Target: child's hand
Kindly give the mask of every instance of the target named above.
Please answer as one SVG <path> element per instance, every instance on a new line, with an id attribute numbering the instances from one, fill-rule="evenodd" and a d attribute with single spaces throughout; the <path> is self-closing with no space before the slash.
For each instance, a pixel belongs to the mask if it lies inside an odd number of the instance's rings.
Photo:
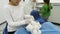
<path id="1" fill-rule="evenodd" d="M 25 19 L 25 22 L 29 24 L 30 22 L 31 24 L 31 20 L 27 19 Z"/>
<path id="2" fill-rule="evenodd" d="M 25 19 L 32 20 L 34 20 L 34 17 L 30 15 L 25 15 Z"/>

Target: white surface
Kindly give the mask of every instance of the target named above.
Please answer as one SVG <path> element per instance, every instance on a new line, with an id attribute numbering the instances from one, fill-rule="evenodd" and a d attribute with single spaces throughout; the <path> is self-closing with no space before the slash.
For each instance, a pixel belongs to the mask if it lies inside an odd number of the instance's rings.
<path id="1" fill-rule="evenodd" d="M 8 0 L 0 0 L 0 7 L 1 7 L 8 3 Z"/>
<path id="2" fill-rule="evenodd" d="M 4 20 L 5 22 L 3 15 L 4 17 L 3 12 L 2 10 L 4 9 L 2 7 L 8 3 L 8 0 L 0 0 L 0 22 L 1 24 Z"/>
<path id="3" fill-rule="evenodd" d="M 8 0 L 0 0 L 0 23 L 4 22 L 5 21 L 3 13 L 2 8 L 6 3 L 7 5 Z M 6 24 L 2 24 L 4 25 L 0 25 L 0 34 L 2 34 L 3 30 L 4 29 Z"/>
<path id="4" fill-rule="evenodd" d="M 51 3 L 60 3 L 60 0 L 50 0 Z M 44 1 L 42 0 L 37 0 L 37 2 L 41 3 L 42 2 Z"/>
<path id="5" fill-rule="evenodd" d="M 56 22 L 54 23 L 59 23 L 60 25 L 60 5 L 56 5 L 56 3 L 53 7 L 53 10 L 51 11 L 51 15 L 49 19 L 49 21 Z"/>
<path id="6" fill-rule="evenodd" d="M 60 0 L 50 0 L 51 3 L 60 3 Z"/>
<path id="7" fill-rule="evenodd" d="M 1 9 L 3 8 L 0 8 L 0 24 L 5 21 L 3 13 L 4 14 L 3 10 Z"/>
<path id="8" fill-rule="evenodd" d="M 43 2 L 43 0 L 37 0 L 37 2 Z"/>

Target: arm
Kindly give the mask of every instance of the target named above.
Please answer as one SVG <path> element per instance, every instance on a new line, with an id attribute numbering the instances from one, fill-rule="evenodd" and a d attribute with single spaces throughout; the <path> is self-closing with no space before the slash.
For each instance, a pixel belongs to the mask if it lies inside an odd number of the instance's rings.
<path id="1" fill-rule="evenodd" d="M 7 24 L 14 27 L 19 26 L 26 24 L 29 24 L 25 21 L 27 20 L 17 21 L 13 21 L 11 17 L 8 9 L 4 9 L 5 14 L 4 12 L 5 17 L 4 15 L 6 21 L 9 23 Z"/>

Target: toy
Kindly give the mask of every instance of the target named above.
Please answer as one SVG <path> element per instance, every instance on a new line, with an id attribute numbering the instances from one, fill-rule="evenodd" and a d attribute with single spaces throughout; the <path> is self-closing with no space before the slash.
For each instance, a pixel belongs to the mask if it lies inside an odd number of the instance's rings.
<path id="1" fill-rule="evenodd" d="M 31 34 L 41 34 L 40 27 L 41 29 L 41 26 L 39 22 L 34 21 L 34 20 L 33 16 L 26 15 L 25 18 L 26 19 L 30 20 L 30 22 L 26 27 L 27 30 L 31 32 Z"/>

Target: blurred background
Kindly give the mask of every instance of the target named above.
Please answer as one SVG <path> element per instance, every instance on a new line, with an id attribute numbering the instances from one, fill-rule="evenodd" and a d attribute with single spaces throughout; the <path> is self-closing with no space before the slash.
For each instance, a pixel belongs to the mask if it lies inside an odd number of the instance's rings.
<path id="1" fill-rule="evenodd" d="M 53 6 L 53 10 L 51 11 L 51 16 L 50 16 L 48 21 L 51 21 L 52 23 L 59 24 L 59 25 L 56 25 L 58 28 L 60 28 L 60 0 L 50 0 L 51 3 L 52 3 Z M 3 13 L 2 13 L 3 11 L 1 11 L 3 6 L 4 7 L 6 4 L 8 4 L 8 2 L 9 0 L 0 0 L 0 23 L 2 23 L 3 21 L 5 21 L 4 17 L 3 17 L 4 16 Z M 37 0 L 37 2 L 36 2 L 36 8 L 37 10 L 41 8 L 43 4 L 43 0 Z M 3 24 L 3 26 L 0 25 L 1 28 L 0 28 L 0 32 L 4 26 L 5 24 Z M 0 33 L 1 33 L 1 32 Z"/>

